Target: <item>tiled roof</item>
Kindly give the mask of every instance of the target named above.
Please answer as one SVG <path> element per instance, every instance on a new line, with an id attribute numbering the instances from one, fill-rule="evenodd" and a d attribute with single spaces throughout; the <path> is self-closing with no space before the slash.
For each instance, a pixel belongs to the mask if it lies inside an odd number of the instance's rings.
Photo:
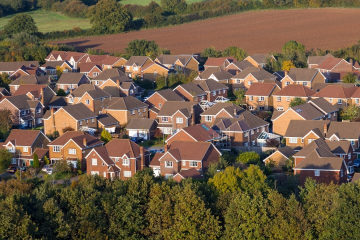
<path id="1" fill-rule="evenodd" d="M 202 113 L 201 115 L 216 115 L 221 111 L 224 109 L 225 110 L 232 116 L 234 117 L 244 111 L 244 109 L 239 106 L 234 104 L 235 103 L 227 102 L 223 103 L 219 102 L 220 103 L 217 103 Z M 236 110 L 236 115 L 234 115 L 234 113 Z"/>
<path id="2" fill-rule="evenodd" d="M 357 87 L 345 87 L 341 85 L 328 85 L 320 90 L 320 91 L 314 94 L 313 97 L 319 97 L 338 98 L 350 98 L 353 94 L 356 91 Z"/>
<path id="3" fill-rule="evenodd" d="M 222 57 L 216 58 L 212 57 L 208 57 L 208 58 L 205 63 L 204 66 L 216 66 L 220 67 L 221 66 L 225 63 L 226 60 L 229 60 L 230 62 L 234 59 L 227 57 Z"/>
<path id="4" fill-rule="evenodd" d="M 277 84 L 275 83 L 253 83 L 248 90 L 247 90 L 245 95 L 262 96 L 270 96 L 275 88 L 277 87 Z"/>
<path id="5" fill-rule="evenodd" d="M 107 126 L 111 126 L 118 125 L 119 123 L 115 118 L 108 114 L 102 114 L 98 116 L 98 120 L 102 125 Z"/>
<path id="6" fill-rule="evenodd" d="M 126 66 L 132 66 L 134 64 L 138 66 L 143 66 L 147 60 L 153 61 L 148 57 L 146 56 L 131 56 L 130 58 L 125 65 Z"/>
<path id="7" fill-rule="evenodd" d="M 64 72 L 62 74 L 57 82 L 57 84 L 79 84 L 80 80 L 84 77 L 84 75 L 83 73 L 71 72 Z"/>
<path id="8" fill-rule="evenodd" d="M 25 109 L 29 109 L 33 107 L 35 104 L 35 106 L 40 102 L 36 100 L 34 101 L 30 100 L 26 95 L 18 95 L 16 96 L 10 96 L 6 98 L 6 99 L 19 109 L 21 110 Z M 4 101 L 5 99 L 1 100 Z"/>
<path id="9" fill-rule="evenodd" d="M 74 118 L 77 120 L 89 119 L 90 118 L 94 118 L 97 116 L 82 103 L 77 103 L 79 104 L 70 105 L 62 107 L 62 108 Z M 57 111 L 58 112 L 60 109 Z"/>
<path id="10" fill-rule="evenodd" d="M 39 135 L 40 133 L 41 135 L 40 130 L 30 130 L 16 129 L 12 129 L 4 144 L 5 146 L 9 141 L 11 142 L 16 146 L 31 146 L 35 141 Z"/>
<path id="11" fill-rule="evenodd" d="M 85 63 L 80 63 L 78 64 L 79 72 L 84 73 L 86 73 L 90 71 L 95 67 L 96 67 L 100 70 L 102 70 L 101 66 L 98 65 L 98 64 L 91 62 L 87 62 Z"/>
<path id="12" fill-rule="evenodd" d="M 164 89 L 162 90 L 157 91 L 153 94 L 158 94 L 163 97 L 166 101 L 184 101 L 182 97 L 180 96 L 175 92 L 170 89 Z"/>
<path id="13" fill-rule="evenodd" d="M 319 98 L 312 99 L 307 103 L 311 104 L 320 110 L 326 113 L 332 113 L 338 111 L 338 108 L 331 104 L 323 98 L 319 97 Z"/>
<path id="14" fill-rule="evenodd" d="M 110 157 L 121 157 L 125 154 L 130 158 L 136 158 L 140 156 L 140 146 L 134 142 L 128 139 L 113 139 L 109 142 L 105 145 L 105 146 Z"/>
<path id="15" fill-rule="evenodd" d="M 121 97 L 115 98 L 115 97 L 111 99 L 106 109 L 117 110 L 130 110 L 148 107 L 148 105 L 142 102 L 136 98 L 131 96 L 127 96 L 125 97 Z"/>
<path id="16" fill-rule="evenodd" d="M 315 94 L 315 92 L 309 88 L 305 86 L 296 84 L 291 84 L 285 87 L 275 94 L 273 95 L 276 96 L 286 96 L 303 97 L 309 97 Z"/>
<path id="17" fill-rule="evenodd" d="M 0 62 L 0 71 L 15 71 L 19 69 L 19 68 L 23 66 L 30 67 L 37 67 L 39 66 L 39 62 L 37 61 L 19 61 L 15 62 Z"/>
<path id="18" fill-rule="evenodd" d="M 229 89 L 228 88 L 227 86 L 212 79 L 209 79 L 205 80 L 195 80 L 194 83 L 198 85 L 203 91 L 208 92 L 216 91 L 225 89 Z"/>
<path id="19" fill-rule="evenodd" d="M 313 79 L 319 72 L 317 69 L 301 68 L 293 68 L 289 71 L 288 75 L 292 80 L 297 81 L 312 81 Z"/>
<path id="20" fill-rule="evenodd" d="M 156 123 L 157 122 L 153 119 L 145 118 L 132 118 L 131 120 L 130 118 L 126 127 L 127 130 L 132 129 L 137 129 L 148 130 L 152 128 Z"/>
<path id="21" fill-rule="evenodd" d="M 49 81 L 48 76 L 44 76 L 28 75 L 23 75 L 25 76 L 21 76 L 15 80 L 10 83 L 9 86 L 16 85 L 36 85 L 34 84 L 48 85 Z"/>
<path id="22" fill-rule="evenodd" d="M 158 116 L 172 116 L 175 112 L 180 111 L 187 117 L 191 117 L 191 113 L 193 108 L 196 108 L 200 106 L 198 104 L 193 102 L 177 101 L 168 101 L 164 103 L 164 104 L 160 111 L 159 110 Z"/>
<path id="23" fill-rule="evenodd" d="M 74 97 L 82 97 L 86 92 L 94 99 L 106 98 L 110 97 L 110 94 L 108 93 L 96 86 L 91 84 L 82 84 L 71 93 Z"/>
<path id="24" fill-rule="evenodd" d="M 92 80 L 99 80 L 104 81 L 110 79 L 116 82 L 116 80 L 119 80 L 119 82 L 127 81 L 131 81 L 127 75 L 119 69 L 115 68 L 111 68 L 113 69 L 107 69 L 102 72 L 96 77 Z"/>
<path id="25" fill-rule="evenodd" d="M 205 124 L 198 124 L 184 128 L 180 131 L 184 131 L 197 141 L 202 142 L 206 142 L 220 137 L 220 135 L 214 130 Z M 168 137 L 166 141 L 170 140 L 173 136 L 177 134 L 176 132 L 175 134 Z"/>
<path id="26" fill-rule="evenodd" d="M 360 122 L 331 122 L 327 133 L 327 138 L 328 138 L 335 134 L 341 139 L 358 139 L 360 136 Z"/>
<path id="27" fill-rule="evenodd" d="M 192 82 L 184 84 L 182 84 L 175 88 L 175 89 L 179 88 L 183 88 L 183 89 L 194 97 L 199 96 L 206 95 L 206 92 L 203 90 L 196 84 Z"/>
<path id="28" fill-rule="evenodd" d="M 234 76 L 233 79 L 244 79 L 250 74 L 251 74 L 259 81 L 260 81 L 270 80 L 275 81 L 277 77 L 272 74 L 261 68 L 253 67 L 248 67 L 241 72 Z"/>
<path id="29" fill-rule="evenodd" d="M 303 137 L 307 134 L 312 130 L 322 139 L 325 135 L 325 124 L 327 128 L 328 128 L 330 121 L 328 120 L 291 120 L 284 136 L 287 137 Z"/>
<path id="30" fill-rule="evenodd" d="M 266 64 L 267 60 L 267 59 L 271 57 L 271 55 L 267 54 L 254 54 L 249 56 L 251 57 L 251 58 L 255 60 L 258 64 Z"/>

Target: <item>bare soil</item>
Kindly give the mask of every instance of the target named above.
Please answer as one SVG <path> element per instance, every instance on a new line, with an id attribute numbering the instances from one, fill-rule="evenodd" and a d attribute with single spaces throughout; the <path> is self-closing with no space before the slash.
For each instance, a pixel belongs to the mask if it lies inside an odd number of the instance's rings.
<path id="1" fill-rule="evenodd" d="M 136 39 L 156 40 L 160 47 L 171 50 L 171 53 L 177 54 L 182 53 L 200 53 L 204 48 L 212 46 L 218 49 L 223 49 L 229 46 L 237 46 L 243 48 L 250 54 L 257 53 L 266 53 L 280 50 L 284 43 L 290 40 L 295 40 L 305 44 L 306 48 L 336 49 L 349 46 L 356 43 L 360 38 L 359 21 L 360 9 L 354 9 L 329 8 L 325 9 L 306 9 L 253 11 L 232 15 L 193 22 L 185 24 L 154 29 L 148 29 L 118 34 L 88 37 L 59 41 L 59 43 L 64 43 L 72 45 L 80 49 L 94 48 L 101 49 L 107 52 L 124 52 L 129 41 Z"/>

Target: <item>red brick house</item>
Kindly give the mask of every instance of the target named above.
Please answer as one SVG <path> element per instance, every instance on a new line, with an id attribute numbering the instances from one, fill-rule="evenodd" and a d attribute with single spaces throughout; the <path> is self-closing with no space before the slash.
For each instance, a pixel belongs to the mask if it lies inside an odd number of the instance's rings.
<path id="1" fill-rule="evenodd" d="M 151 161 L 149 165 L 153 170 L 156 177 L 160 175 L 169 178 L 173 177 L 177 174 L 184 170 L 195 169 L 201 173 L 203 173 L 206 171 L 210 164 L 217 163 L 221 155 L 220 151 L 211 143 L 207 142 L 181 142 L 175 141 L 168 147 L 165 146 L 165 153 L 156 153 L 154 157 Z"/>
<path id="2" fill-rule="evenodd" d="M 158 113 L 161 109 L 165 102 L 170 101 L 184 101 L 184 100 L 181 96 L 170 89 L 164 89 L 162 90 L 156 91 L 146 99 L 145 104 L 146 102 L 149 106 L 149 117 L 152 119 L 156 119 Z"/>
<path id="3" fill-rule="evenodd" d="M 47 85 L 49 84 L 49 80 L 47 76 L 38 76 L 31 75 L 27 76 L 22 76 L 15 80 L 10 83 L 9 86 L 11 94 L 13 94 L 18 90 L 21 85 Z"/>
<path id="4" fill-rule="evenodd" d="M 86 62 L 84 63 L 80 63 L 78 64 L 79 72 L 83 74 L 89 78 L 94 78 L 98 76 L 102 71 L 102 68 L 98 64 L 90 62 Z"/>
<path id="5" fill-rule="evenodd" d="M 89 82 L 89 80 L 87 76 L 84 75 L 86 74 L 71 72 L 63 72 L 56 84 L 56 88 L 58 89 L 62 89 L 66 92 L 70 92 L 70 90 L 74 90 L 75 89 L 82 84 L 90 83 Z"/>
<path id="6" fill-rule="evenodd" d="M 200 102 L 207 99 L 207 95 L 205 91 L 201 89 L 198 85 L 192 82 L 184 84 L 182 84 L 177 86 L 174 90 L 174 92 L 181 96 L 186 100 L 192 102 Z"/>
<path id="7" fill-rule="evenodd" d="M 276 76 L 272 74 L 261 68 L 253 67 L 249 67 L 232 77 L 229 83 L 232 85 L 233 90 L 241 88 L 249 89 L 252 84 L 255 83 L 274 83 L 278 82 Z"/>
<path id="8" fill-rule="evenodd" d="M 227 98 L 228 94 L 228 89 L 229 89 L 226 85 L 216 81 L 212 79 L 210 79 L 206 80 L 194 81 L 194 83 L 198 85 L 206 94 L 206 100 L 210 102 L 214 102 L 216 99 L 221 98 Z"/>
<path id="9" fill-rule="evenodd" d="M 315 95 L 315 91 L 312 90 L 308 87 L 302 85 L 290 84 L 279 91 L 273 94 L 273 102 L 274 108 L 278 111 L 286 111 L 290 106 L 291 101 L 295 99 L 295 98 L 299 98 L 305 101 L 309 100 L 311 96 Z"/>
<path id="10" fill-rule="evenodd" d="M 253 83 L 250 87 L 246 92 L 245 96 L 246 102 L 247 105 L 249 110 L 253 111 L 254 110 L 272 110 L 273 108 L 273 100 L 272 95 L 277 92 L 281 90 L 279 86 L 275 83 Z"/>

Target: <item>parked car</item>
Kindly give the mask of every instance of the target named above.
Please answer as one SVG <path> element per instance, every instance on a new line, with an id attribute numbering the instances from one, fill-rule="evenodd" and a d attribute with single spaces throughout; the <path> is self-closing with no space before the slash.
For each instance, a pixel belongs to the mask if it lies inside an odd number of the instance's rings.
<path id="1" fill-rule="evenodd" d="M 360 159 L 356 159 L 355 161 L 354 159 L 353 166 L 357 168 L 360 167 Z"/>
<path id="2" fill-rule="evenodd" d="M 18 167 L 13 165 L 11 165 L 7 170 L 8 173 L 13 174 L 17 171 Z"/>
<path id="3" fill-rule="evenodd" d="M 53 169 L 52 165 L 46 165 L 42 168 L 41 172 L 42 171 L 50 175 L 53 173 Z"/>

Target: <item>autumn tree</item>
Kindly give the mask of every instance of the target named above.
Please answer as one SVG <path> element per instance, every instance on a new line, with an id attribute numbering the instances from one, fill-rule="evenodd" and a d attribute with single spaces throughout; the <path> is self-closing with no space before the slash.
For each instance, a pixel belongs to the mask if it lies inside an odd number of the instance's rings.
<path id="1" fill-rule="evenodd" d="M 246 164 L 255 164 L 259 163 L 260 159 L 260 157 L 258 153 L 254 152 L 243 152 L 237 157 L 237 161 Z"/>
<path id="2" fill-rule="evenodd" d="M 9 133 L 13 125 L 12 116 L 13 116 L 11 112 L 8 110 L 0 110 L 0 138 L 4 140 L 5 140 Z"/>
<path id="3" fill-rule="evenodd" d="M 37 154 L 35 153 L 33 156 L 33 167 L 35 168 L 39 168 L 40 166 L 39 158 Z"/>
<path id="4" fill-rule="evenodd" d="M 103 129 L 101 133 L 101 140 L 105 142 L 106 143 L 110 141 L 111 141 L 112 137 L 110 133 L 105 129 Z"/>
<path id="5" fill-rule="evenodd" d="M 306 67 L 307 61 L 305 46 L 302 44 L 296 41 L 291 40 L 284 44 L 284 46 L 282 48 L 282 56 L 284 60 L 288 60 L 292 62 L 296 67 Z"/>
<path id="6" fill-rule="evenodd" d="M 286 72 L 289 72 L 291 68 L 295 68 L 295 66 L 292 61 L 288 60 L 284 60 L 286 61 L 283 61 L 282 66 L 282 70 Z"/>

